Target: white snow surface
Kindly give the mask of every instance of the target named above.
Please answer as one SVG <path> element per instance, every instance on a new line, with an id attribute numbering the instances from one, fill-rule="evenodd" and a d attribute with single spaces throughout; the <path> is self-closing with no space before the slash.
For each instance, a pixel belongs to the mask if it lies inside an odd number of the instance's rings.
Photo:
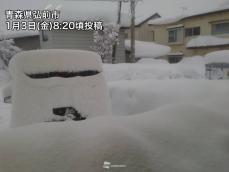
<path id="1" fill-rule="evenodd" d="M 5 130 L 0 133 L 0 171 L 8 172 L 29 171 L 37 172 L 44 171 L 68 172 L 79 171 L 93 171 L 98 172 L 103 171 L 103 162 L 107 161 L 113 164 L 123 164 L 127 166 L 120 171 L 131 171 L 135 172 L 144 171 L 153 171 L 164 172 L 168 171 L 211 172 L 219 171 L 224 172 L 228 172 L 228 162 L 229 156 L 228 147 L 229 117 L 228 112 L 229 94 L 228 81 L 209 81 L 205 80 L 171 81 L 156 81 L 150 84 L 130 81 L 127 80 L 124 87 L 117 83 L 118 88 L 129 88 L 128 93 L 130 94 L 129 101 L 136 102 L 135 106 L 143 106 L 147 101 L 138 100 L 131 88 L 139 88 L 143 93 L 148 84 L 147 91 L 152 91 L 156 94 L 148 103 L 153 107 L 146 112 L 130 116 L 102 116 L 79 122 L 43 123 L 12 129 Z M 163 105 L 155 109 L 155 104 L 161 101 Z M 118 101 L 123 101 L 126 95 L 122 95 L 122 98 Z M 182 97 L 181 101 L 176 101 Z M 170 101 L 170 103 L 164 103 Z"/>
<path id="2" fill-rule="evenodd" d="M 116 64 L 112 65 L 108 64 L 105 64 L 104 67 L 105 76 L 107 81 L 129 80 L 139 80 L 154 79 L 158 80 L 171 79 L 204 79 L 205 77 L 205 63 L 196 64 L 186 63 L 170 64 L 165 62 L 161 60 L 155 60 L 145 64 L 147 63 L 125 64 Z"/>
<path id="3" fill-rule="evenodd" d="M 157 44 L 153 42 L 150 42 L 138 41 L 136 39 L 135 44 L 135 57 L 140 58 L 157 58 L 163 56 L 164 56 L 170 53 L 171 49 L 170 47 L 163 45 Z M 130 40 L 125 40 L 125 46 L 127 50 L 130 50 L 131 46 L 131 44 Z"/>
<path id="4" fill-rule="evenodd" d="M 45 171 L 67 172 L 84 171 L 103 172 L 103 162 L 107 161 L 114 165 L 127 165 L 120 171 L 127 172 L 151 171 L 164 172 L 170 171 L 179 172 L 201 172 L 205 171 L 212 172 L 218 171 L 227 172 L 229 155 L 228 149 L 229 117 L 228 113 L 229 109 L 229 80 L 207 80 L 193 73 L 202 73 L 205 62 L 202 57 L 184 58 L 184 59 L 176 65 L 169 64 L 162 60 L 150 59 L 142 59 L 138 64 L 123 64 L 111 65 L 105 64 L 103 68 L 107 79 L 110 93 L 113 115 L 99 116 L 82 121 L 75 122 L 71 121 L 33 124 L 15 128 L 9 128 L 10 113 L 11 105 L 4 104 L 0 100 L 0 171 L 6 172 L 31 171 L 36 172 Z M 28 68 L 20 63 L 20 68 L 29 72 L 50 71 L 44 67 L 38 68 Z M 30 81 L 25 86 L 24 96 L 35 94 L 27 87 L 32 87 L 34 83 Z M 47 96 L 43 93 L 40 98 L 46 103 Z M 0 89 L 4 86 L 6 81 L 1 80 Z M 37 115 L 43 115 L 42 107 Z M 198 79 L 188 79 L 187 74 L 192 78 L 198 77 Z M 54 80 L 46 83 L 60 83 Z M 96 98 L 92 101 L 100 101 L 100 98 Z M 59 84 L 69 88 L 67 84 Z M 83 64 L 82 69 L 88 69 Z M 63 67 L 69 69 L 67 64 Z M 21 100 L 26 101 L 23 96 Z M 47 86 L 42 82 L 43 87 Z M 84 88 L 83 83 L 80 88 Z M 36 57 L 28 56 L 34 59 Z"/>
<path id="5" fill-rule="evenodd" d="M 220 50 L 222 51 L 217 51 L 207 54 L 205 57 L 206 64 L 217 63 L 229 63 L 229 50 Z"/>
<path id="6" fill-rule="evenodd" d="M 189 48 L 203 47 L 214 46 L 225 45 L 229 45 L 229 38 L 222 38 L 214 36 L 208 35 L 204 36 L 199 36 L 190 40 L 187 44 L 186 47 Z"/>
<path id="7" fill-rule="evenodd" d="M 0 70 L 0 131 L 4 129 L 9 128 L 10 119 L 11 117 L 11 113 L 10 108 L 11 110 L 11 105 L 9 104 L 4 104 L 3 101 L 4 101 L 3 96 L 4 92 L 3 94 L 3 88 L 7 87 L 7 83 L 9 82 L 8 73 L 2 70 Z M 10 94 L 12 94 L 11 92 Z"/>
<path id="8" fill-rule="evenodd" d="M 13 78 L 12 85 L 13 94 L 12 95 L 12 119 L 11 124 L 13 127 L 26 125 L 40 122 L 49 121 L 54 117 L 53 112 L 53 108 L 69 107 L 73 107 L 84 117 L 88 118 L 103 115 L 111 115 L 111 109 L 107 86 L 102 71 L 102 64 L 100 56 L 93 52 L 74 50 L 37 50 L 18 53 L 10 63 L 10 70 Z M 37 79 L 31 78 L 26 74 L 31 74 L 55 72 L 74 72 L 91 71 L 89 70 L 101 72 L 96 75 L 90 76 L 79 76 L 67 78 L 56 77 Z"/>

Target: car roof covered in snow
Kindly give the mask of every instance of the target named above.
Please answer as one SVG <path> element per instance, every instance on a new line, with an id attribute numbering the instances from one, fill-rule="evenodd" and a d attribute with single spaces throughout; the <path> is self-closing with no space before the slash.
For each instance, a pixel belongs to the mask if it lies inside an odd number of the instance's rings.
<path id="1" fill-rule="evenodd" d="M 64 71 L 71 72 L 73 71 L 78 72 L 90 70 L 101 72 L 103 71 L 101 57 L 96 53 L 91 51 L 75 50 L 54 49 L 51 49 L 47 50 L 38 50 L 24 51 L 20 53 L 17 54 L 14 59 L 10 61 L 10 68 L 11 74 L 13 74 L 18 71 L 23 72 L 26 74 L 44 73 L 55 72 L 60 72 Z"/>

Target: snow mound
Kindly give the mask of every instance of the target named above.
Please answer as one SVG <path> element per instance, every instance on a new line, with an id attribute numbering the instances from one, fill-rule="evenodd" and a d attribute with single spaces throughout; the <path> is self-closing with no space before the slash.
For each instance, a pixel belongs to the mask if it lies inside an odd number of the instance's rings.
<path id="1" fill-rule="evenodd" d="M 137 62 L 137 63 L 144 64 L 168 64 L 168 61 L 167 61 L 163 59 L 157 59 L 147 58 L 143 58 L 138 61 Z"/>
<path id="2" fill-rule="evenodd" d="M 167 55 L 169 52 L 170 54 L 171 49 L 170 47 L 163 45 L 157 44 L 153 42 L 147 42 L 139 41 L 135 41 L 135 56 L 138 58 L 155 58 Z M 125 40 L 125 46 L 127 50 L 130 50 L 131 46 L 130 40 Z"/>
<path id="3" fill-rule="evenodd" d="M 104 71 L 105 76 L 107 81 L 129 80 L 139 80 L 154 79 L 158 80 L 171 79 L 204 79 L 205 77 L 205 64 L 186 64 L 180 63 L 176 64 L 172 64 L 161 62 L 160 63 L 161 59 L 156 63 L 151 63 L 152 61 L 148 63 L 125 64 L 105 64 L 103 65 Z"/>
<path id="4" fill-rule="evenodd" d="M 183 64 L 198 65 L 204 65 L 205 63 L 205 59 L 201 56 L 194 56 L 192 57 L 185 57 L 178 63 Z"/>
<path id="5" fill-rule="evenodd" d="M 227 38 L 221 38 L 214 36 L 199 36 L 196 38 L 194 38 L 189 41 L 186 46 L 188 48 L 205 47 L 214 46 L 225 45 L 229 45 L 229 39 Z"/>
<path id="6" fill-rule="evenodd" d="M 174 102 L 179 103 L 195 104 L 198 105 L 204 102 L 218 98 L 219 100 L 218 104 L 228 102 L 220 99 L 220 97 L 224 97 L 224 95 L 229 95 L 229 90 L 227 86 L 228 81 L 219 81 L 215 82 L 207 80 L 151 80 L 136 80 L 134 81 L 118 81 L 109 83 L 110 93 L 111 97 L 113 114 L 118 115 L 131 115 L 145 112 L 157 109 L 162 107 L 166 105 L 170 105 L 174 103 Z M 212 105 L 211 107 L 213 108 L 216 106 Z M 225 109 L 225 107 L 220 109 Z"/>
<path id="7" fill-rule="evenodd" d="M 228 172 L 228 164 L 229 154 L 227 145 L 228 141 L 229 123 L 229 115 L 220 112 L 208 110 L 205 106 L 200 106 L 188 104 L 173 104 L 175 105 L 166 106 L 157 110 L 133 116 L 121 117 L 99 117 L 85 121 L 81 123 L 69 122 L 46 124 L 48 123 L 37 124 L 16 129 L 7 130 L 0 133 L 0 171 L 8 172 L 29 171 L 37 172 L 44 171 L 52 171 L 61 172 L 66 171 L 70 172 L 77 171 L 90 171 L 99 172 L 103 171 L 103 162 L 107 161 L 113 164 L 122 164 L 127 166 L 120 171 L 131 171 L 135 172 L 142 171 L 181 171 L 200 172 L 204 171 L 213 172 L 217 171 Z M 227 97 L 227 104 L 229 102 Z"/>
<path id="8" fill-rule="evenodd" d="M 217 63 L 229 63 L 229 50 L 224 50 L 220 51 L 217 51 L 207 54 L 205 57 L 206 64 Z"/>
<path id="9" fill-rule="evenodd" d="M 101 58 L 99 55 L 93 52 L 72 50 L 36 50 L 34 51 L 28 51 L 17 54 L 11 62 L 10 60 L 10 70 L 13 78 L 12 87 L 13 92 L 12 97 L 12 119 L 11 123 L 13 127 L 21 126 L 40 122 L 58 120 L 65 120 L 66 115 L 70 115 L 75 115 L 74 119 L 79 118 L 88 118 L 103 115 L 110 115 L 111 111 L 107 85 L 106 85 L 103 73 Z M 68 114 L 68 110 L 72 110 Z"/>

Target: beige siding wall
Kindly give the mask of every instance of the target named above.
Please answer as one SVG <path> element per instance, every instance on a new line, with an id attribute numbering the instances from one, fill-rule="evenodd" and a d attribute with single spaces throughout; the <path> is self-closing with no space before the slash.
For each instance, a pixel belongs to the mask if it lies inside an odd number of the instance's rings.
<path id="1" fill-rule="evenodd" d="M 147 22 L 135 28 L 135 36 L 136 40 L 145 41 L 151 42 L 154 41 L 154 32 L 152 28 L 148 26 L 150 25 L 147 24 Z M 128 28 L 128 39 L 130 39 L 130 31 Z"/>

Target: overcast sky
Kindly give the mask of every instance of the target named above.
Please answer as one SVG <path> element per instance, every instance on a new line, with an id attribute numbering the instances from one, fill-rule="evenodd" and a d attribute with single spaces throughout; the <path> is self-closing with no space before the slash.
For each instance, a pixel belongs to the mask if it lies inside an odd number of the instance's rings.
<path id="1" fill-rule="evenodd" d="M 203 11 L 209 9 L 213 9 L 222 6 L 228 5 L 228 9 L 229 7 L 229 0 L 140 0 L 137 5 L 137 17 L 139 18 L 143 17 L 144 18 L 156 12 L 157 12 L 163 17 L 167 17 L 165 18 L 176 16 L 181 14 L 184 13 L 190 14 L 190 13 Z M 1 19 L 5 18 L 4 10 L 7 9 L 37 9 L 45 7 L 46 5 L 57 1 L 57 0 L 0 0 L 0 11 L 1 9 L 0 17 L 0 21 L 4 21 Z M 60 0 L 58 0 L 59 2 L 63 2 Z M 129 12 L 127 7 L 127 11 L 125 12 Z M 85 11 L 86 13 L 86 8 Z"/>
<path id="2" fill-rule="evenodd" d="M 195 11 L 199 11 L 214 8 L 218 6 L 228 4 L 229 6 L 229 0 L 140 0 L 142 1 L 138 2 L 137 9 L 138 16 L 144 15 L 147 13 L 159 12 L 162 16 L 169 16 L 178 14 L 183 12 L 187 12 L 189 13 Z M 26 9 L 30 8 L 33 9 L 40 8 L 44 6 L 49 3 L 55 2 L 56 0 L 1 0 L 0 5 L 1 10 L 2 10 L 10 8 L 15 9 L 21 8 L 19 9 Z"/>

